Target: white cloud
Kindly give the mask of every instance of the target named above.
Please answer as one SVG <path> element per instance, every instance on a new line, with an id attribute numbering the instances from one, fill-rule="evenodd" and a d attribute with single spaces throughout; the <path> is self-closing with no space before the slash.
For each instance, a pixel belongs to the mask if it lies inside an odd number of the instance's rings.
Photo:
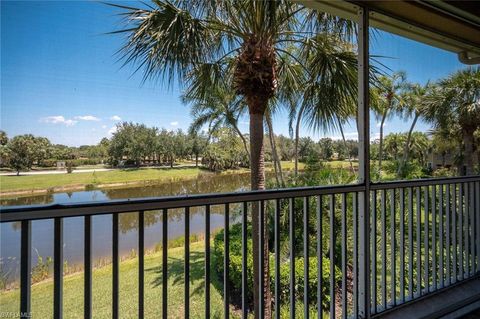
<path id="1" fill-rule="evenodd" d="M 114 116 L 110 117 L 110 120 L 117 121 L 121 121 L 121 117 L 117 115 L 112 115 Z"/>
<path id="2" fill-rule="evenodd" d="M 345 134 L 344 132 L 345 138 L 345 139 L 350 140 L 358 140 L 358 132 L 346 132 Z M 337 135 L 333 136 L 328 136 L 333 140 L 342 140 L 342 136 L 340 135 Z"/>
<path id="3" fill-rule="evenodd" d="M 372 142 L 376 141 L 374 140 L 379 140 L 380 136 L 380 133 L 376 132 L 378 133 L 372 134 L 370 136 L 371 143 Z"/>
<path id="4" fill-rule="evenodd" d="M 178 121 L 174 121 L 169 123 L 171 124 L 169 125 L 174 126 L 176 126 L 180 123 Z"/>
<path id="5" fill-rule="evenodd" d="M 117 128 L 118 127 L 114 126 L 110 128 L 108 132 L 109 135 L 112 135 L 117 132 Z"/>
<path id="6" fill-rule="evenodd" d="M 76 116 L 73 118 L 77 120 L 90 121 L 100 121 L 100 119 L 94 116 L 90 115 L 86 115 L 84 116 Z"/>
<path id="7" fill-rule="evenodd" d="M 71 126 L 75 125 L 78 121 L 70 119 L 65 119 L 65 117 L 60 115 L 61 116 L 52 116 L 44 117 L 40 119 L 40 122 L 46 123 L 57 124 L 62 124 L 67 126 Z"/>
<path id="8" fill-rule="evenodd" d="M 381 124 L 381 122 L 377 122 L 379 123 L 376 123 L 376 127 L 379 128 L 380 128 Z M 385 121 L 383 126 L 386 127 L 387 125 L 387 124 Z"/>
<path id="9" fill-rule="evenodd" d="M 102 125 L 102 129 L 106 129 L 107 127 L 107 125 Z"/>

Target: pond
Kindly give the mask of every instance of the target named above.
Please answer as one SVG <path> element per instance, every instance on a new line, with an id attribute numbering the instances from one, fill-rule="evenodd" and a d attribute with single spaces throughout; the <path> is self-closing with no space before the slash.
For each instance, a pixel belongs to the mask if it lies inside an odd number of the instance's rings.
<path id="1" fill-rule="evenodd" d="M 51 194 L 0 200 L 1 206 L 34 205 L 60 203 L 72 203 L 159 196 L 227 192 L 248 190 L 250 182 L 250 176 L 247 172 L 242 174 L 203 174 L 194 180 L 174 182 L 151 186 L 134 187 L 121 189 L 98 190 Z M 1 265 L 0 274 L 7 283 L 18 281 L 19 271 L 20 241 L 20 223 L 1 223 L 0 246 L 0 257 Z M 69 266 L 79 265 L 83 264 L 83 244 L 84 236 L 83 217 L 64 218 L 64 258 Z M 92 246 L 94 264 L 111 260 L 112 218 L 110 214 L 92 217 Z M 44 260 L 48 256 L 53 256 L 53 220 L 32 221 L 32 266 L 36 265 L 40 255 Z M 137 249 L 138 213 L 126 213 L 119 216 L 119 250 L 121 256 L 127 256 Z M 161 240 L 162 232 L 161 213 L 157 211 L 145 212 L 145 250 L 154 249 Z M 169 240 L 183 236 L 184 216 L 183 210 L 171 208 L 168 212 L 168 236 Z M 203 207 L 193 207 L 190 212 L 190 226 L 191 234 L 203 235 L 204 231 L 205 220 Z M 211 229 L 212 233 L 223 227 L 223 207 L 211 206 Z M 239 210 L 235 204 L 231 209 L 231 223 L 239 220 Z"/>

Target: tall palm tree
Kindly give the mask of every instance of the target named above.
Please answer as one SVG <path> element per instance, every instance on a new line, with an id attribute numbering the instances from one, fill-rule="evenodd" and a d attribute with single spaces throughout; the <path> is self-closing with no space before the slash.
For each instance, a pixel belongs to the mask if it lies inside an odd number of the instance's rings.
<path id="1" fill-rule="evenodd" d="M 375 102 L 371 105 L 376 117 L 377 121 L 380 121 L 379 126 L 380 130 L 379 139 L 379 151 L 378 174 L 381 174 L 383 154 L 383 138 L 385 121 L 391 116 L 397 113 L 402 102 L 401 95 L 402 91 L 406 86 L 406 73 L 401 71 L 393 73 L 391 76 L 380 76 L 378 79 L 378 83 L 376 87 L 372 89 L 372 92 L 375 97 Z"/>
<path id="2" fill-rule="evenodd" d="M 227 127 L 232 129 L 241 139 L 246 152 L 249 156 L 249 150 L 247 140 L 238 127 L 238 122 L 239 118 L 246 110 L 245 106 L 239 98 L 234 94 L 221 90 L 216 90 L 206 99 L 196 99 L 183 94 L 182 101 L 185 103 L 191 104 L 191 113 L 193 120 L 189 129 L 190 133 L 197 132 L 200 130 L 206 125 L 208 126 L 208 136 L 211 136 L 212 133 L 222 127 Z"/>
<path id="3" fill-rule="evenodd" d="M 429 111 L 428 119 L 432 121 L 437 128 L 445 128 L 456 125 L 459 128 L 463 143 L 463 151 L 465 170 L 465 175 L 472 175 L 474 172 L 473 158 L 474 148 L 474 134 L 476 130 L 480 128 L 480 67 L 472 67 L 455 72 L 438 83 L 438 88 L 428 97 L 426 101 Z"/>
<path id="4" fill-rule="evenodd" d="M 403 150 L 403 155 L 399 163 L 397 172 L 397 176 L 404 177 L 404 169 L 409 157 L 411 145 L 413 131 L 420 117 L 426 114 L 426 106 L 424 102 L 425 98 L 429 91 L 431 91 L 433 87 L 429 82 L 425 85 L 415 84 L 406 85 L 408 86 L 407 90 L 403 96 L 403 104 L 400 111 L 403 118 L 407 119 L 413 116 L 413 119 L 409 129 Z"/>
<path id="5" fill-rule="evenodd" d="M 342 39 L 351 39 L 354 33 L 354 26 L 352 22 L 321 13 L 290 1 L 212 0 L 208 1 L 152 0 L 152 3 L 140 8 L 116 5 L 124 10 L 126 28 L 115 33 L 125 33 L 127 37 L 122 52 L 127 64 L 136 64 L 144 73 L 144 79 L 152 79 L 171 84 L 173 80 L 178 80 L 185 89 L 187 95 L 206 100 L 212 87 L 222 87 L 242 97 L 248 106 L 250 121 L 250 146 L 251 190 L 265 189 L 264 156 L 264 116 L 273 97 L 283 104 L 308 84 L 311 88 L 304 97 L 304 103 L 319 105 L 326 92 L 323 87 L 327 83 L 329 90 L 351 91 L 356 89 L 356 83 L 348 81 L 356 71 L 356 57 L 354 51 L 342 44 Z M 255 316 L 260 317 L 259 308 L 259 222 L 255 213 L 252 223 L 254 263 L 254 286 Z M 264 273 L 265 301 L 265 317 L 271 317 L 271 302 L 269 286 L 269 258 L 266 252 Z M 257 202 L 251 208 L 257 212 L 259 207 Z M 268 240 L 264 240 L 266 244 L 262 249 L 268 250 Z M 331 69 L 339 70 L 331 77 Z"/>

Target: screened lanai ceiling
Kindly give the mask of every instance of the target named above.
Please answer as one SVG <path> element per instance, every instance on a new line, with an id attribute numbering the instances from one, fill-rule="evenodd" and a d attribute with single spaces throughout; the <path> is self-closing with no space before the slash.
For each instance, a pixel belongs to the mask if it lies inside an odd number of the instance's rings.
<path id="1" fill-rule="evenodd" d="M 370 26 L 430 45 L 456 53 L 461 61 L 468 64 L 480 64 L 480 1 L 447 1 L 431 0 L 403 1 L 399 0 L 379 1 L 362 0 L 358 1 L 334 0 L 301 0 L 304 5 L 348 19 L 357 20 L 358 3 L 371 9 L 370 18 Z"/>

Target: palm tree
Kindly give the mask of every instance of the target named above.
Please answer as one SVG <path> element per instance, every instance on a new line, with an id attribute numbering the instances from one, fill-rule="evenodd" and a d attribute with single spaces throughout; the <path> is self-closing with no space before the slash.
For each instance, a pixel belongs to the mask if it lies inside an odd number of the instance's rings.
<path id="1" fill-rule="evenodd" d="M 402 90 L 406 87 L 406 76 L 405 72 L 396 72 L 389 76 L 380 76 L 378 79 L 378 83 L 377 87 L 373 88 L 372 92 L 375 97 L 375 102 L 371 105 L 376 117 L 376 119 L 380 121 L 379 125 L 380 129 L 379 144 L 379 151 L 378 174 L 381 174 L 383 154 L 383 137 L 385 121 L 391 116 L 397 113 L 399 108 L 402 103 L 401 94 Z"/>
<path id="2" fill-rule="evenodd" d="M 463 141 L 463 151 L 465 170 L 465 175 L 472 175 L 474 172 L 473 158 L 474 150 L 474 135 L 476 130 L 480 128 L 480 67 L 472 67 L 455 72 L 438 83 L 438 88 L 427 98 L 426 102 L 429 110 L 428 118 L 438 128 L 458 127 Z"/>
<path id="3" fill-rule="evenodd" d="M 404 172 L 404 168 L 408 160 L 409 155 L 411 146 L 412 134 L 418 120 L 421 116 L 425 115 L 426 112 L 424 100 L 429 91 L 433 89 L 432 84 L 428 83 L 423 86 L 419 84 L 409 84 L 406 92 L 403 97 L 404 102 L 401 108 L 401 113 L 403 118 L 407 119 L 413 116 L 413 119 L 408 132 L 407 137 L 403 151 L 403 155 L 401 160 L 398 165 L 397 176 L 403 177 Z"/>
<path id="4" fill-rule="evenodd" d="M 249 156 L 249 150 L 247 140 L 238 127 L 238 120 L 239 118 L 245 110 L 245 106 L 239 98 L 234 94 L 221 90 L 215 90 L 206 100 L 193 98 L 186 95 L 182 96 L 183 103 L 191 104 L 191 113 L 193 120 L 189 129 L 190 133 L 199 132 L 206 124 L 208 127 L 208 136 L 210 137 L 212 133 L 222 127 L 232 128 L 241 139 L 246 152 Z"/>
<path id="5" fill-rule="evenodd" d="M 394 161 L 398 161 L 399 154 L 404 143 L 405 138 L 404 134 L 400 133 L 389 133 L 385 138 L 385 144 L 384 149 L 385 147 L 385 151 Z"/>
<path id="6" fill-rule="evenodd" d="M 242 97 L 247 105 L 250 119 L 250 148 L 251 190 L 261 190 L 265 189 L 264 156 L 263 142 L 264 136 L 264 116 L 273 97 L 281 104 L 291 102 L 290 98 L 309 84 L 310 88 L 304 96 L 304 103 L 318 106 L 327 92 L 324 86 L 331 90 L 345 92 L 356 90 L 356 82 L 350 83 L 351 74 L 356 74 L 356 55 L 350 47 L 347 51 L 341 39 L 351 39 L 354 33 L 354 26 L 352 22 L 321 13 L 290 1 L 213 0 L 209 1 L 153 0 L 151 4 L 138 8 L 119 5 L 114 5 L 123 9 L 127 28 L 114 33 L 125 33 L 127 37 L 122 52 L 126 64 L 136 64 L 144 73 L 144 80 L 151 79 L 171 84 L 173 80 L 178 80 L 185 89 L 187 96 L 206 101 L 211 88 L 223 88 Z M 252 223 L 254 263 L 254 296 L 255 316 L 259 317 L 259 228 L 259 221 L 255 213 Z M 264 281 L 265 285 L 265 317 L 271 317 L 271 302 L 269 286 L 269 254 L 265 253 Z M 258 211 L 259 207 L 257 203 L 251 206 L 254 211 Z M 334 78 L 329 74 L 332 69 L 337 70 Z M 267 244 L 262 249 L 268 250 Z"/>

